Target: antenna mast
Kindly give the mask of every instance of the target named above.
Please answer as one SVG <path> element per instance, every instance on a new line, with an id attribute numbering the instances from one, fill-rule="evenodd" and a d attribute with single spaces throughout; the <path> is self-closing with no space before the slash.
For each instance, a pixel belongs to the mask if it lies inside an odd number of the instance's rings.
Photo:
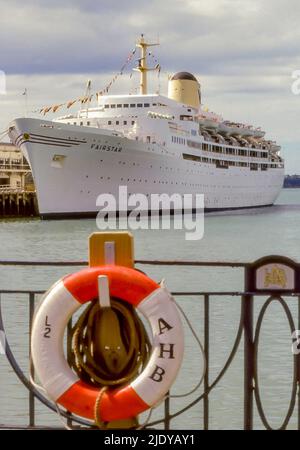
<path id="1" fill-rule="evenodd" d="M 136 44 L 136 48 L 137 47 L 141 49 L 141 56 L 138 61 L 139 61 L 138 67 L 137 67 L 132 70 L 139 71 L 140 73 L 140 94 L 142 95 L 146 95 L 147 93 L 147 72 L 150 71 L 158 70 L 160 68 L 158 67 L 151 68 L 147 67 L 147 48 L 151 46 L 156 46 L 160 44 L 158 43 L 147 43 L 144 38 L 144 34 L 141 34 L 141 36 L 139 40 Z"/>
<path id="2" fill-rule="evenodd" d="M 86 91 L 85 97 L 87 98 L 86 114 L 86 118 L 88 118 L 88 111 L 90 106 L 91 98 L 91 82 L 90 78 L 87 82 Z"/>

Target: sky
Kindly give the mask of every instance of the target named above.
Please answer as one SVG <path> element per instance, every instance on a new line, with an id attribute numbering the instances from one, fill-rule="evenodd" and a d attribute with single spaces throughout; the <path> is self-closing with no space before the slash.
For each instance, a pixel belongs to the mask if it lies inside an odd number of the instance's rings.
<path id="1" fill-rule="evenodd" d="M 152 49 L 162 68 L 159 79 L 153 74 L 150 85 L 154 92 L 159 89 L 162 94 L 167 94 L 167 76 L 178 71 L 188 71 L 194 74 L 201 84 L 203 104 L 211 110 L 221 114 L 224 118 L 263 127 L 267 137 L 280 143 L 288 174 L 300 173 L 300 133 L 299 129 L 300 93 L 292 90 L 293 72 L 300 70 L 300 0 L 105 0 L 9 0 L 0 0 L 0 71 L 4 71 L 6 83 L 6 95 L 0 90 L 0 135 L 12 119 L 24 115 L 26 107 L 23 92 L 27 89 L 27 109 L 30 116 L 38 117 L 32 112 L 41 107 L 67 101 L 82 96 L 88 79 L 92 79 L 92 88 L 96 91 L 103 89 L 120 69 L 141 33 L 151 40 L 159 40 L 160 46 Z M 132 64 L 128 72 L 117 79 L 110 90 L 111 94 L 134 92 L 138 85 L 138 75 L 130 76 Z"/>

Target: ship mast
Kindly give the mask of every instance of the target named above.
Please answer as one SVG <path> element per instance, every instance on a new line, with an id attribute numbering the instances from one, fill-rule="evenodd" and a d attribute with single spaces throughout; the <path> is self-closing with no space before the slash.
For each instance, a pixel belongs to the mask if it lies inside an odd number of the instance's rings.
<path id="1" fill-rule="evenodd" d="M 147 65 L 147 48 L 151 46 L 156 46 L 160 44 L 158 43 L 147 43 L 144 38 L 144 34 L 141 34 L 141 36 L 139 40 L 136 44 L 136 48 L 137 47 L 141 49 L 141 56 L 138 60 L 138 67 L 137 67 L 132 70 L 139 71 L 140 73 L 140 94 L 142 95 L 146 95 L 147 93 L 147 72 L 150 71 L 158 70 L 160 66 L 157 66 L 153 68 L 149 68 Z"/>

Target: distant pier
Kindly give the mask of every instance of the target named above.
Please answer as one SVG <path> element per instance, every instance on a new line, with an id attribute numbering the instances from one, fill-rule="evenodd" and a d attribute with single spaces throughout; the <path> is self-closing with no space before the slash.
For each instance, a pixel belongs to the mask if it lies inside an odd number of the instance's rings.
<path id="1" fill-rule="evenodd" d="M 8 217 L 27 216 L 38 216 L 38 211 L 35 191 L 27 191 L 8 189 L 0 189 L 0 218 Z"/>
<path id="2" fill-rule="evenodd" d="M 24 156 L 22 154 L 16 147 L 8 143 L 0 144 L 0 219 L 6 217 L 31 216 L 38 216 L 38 211 L 35 188 L 32 177 L 30 167 Z"/>

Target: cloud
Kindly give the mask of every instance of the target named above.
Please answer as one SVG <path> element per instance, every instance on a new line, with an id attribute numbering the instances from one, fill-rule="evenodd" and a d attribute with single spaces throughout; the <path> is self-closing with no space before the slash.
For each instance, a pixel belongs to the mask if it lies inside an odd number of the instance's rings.
<path id="1" fill-rule="evenodd" d="M 24 102 L 20 94 L 27 87 L 32 108 L 63 101 L 83 94 L 86 80 L 92 78 L 95 89 L 101 89 L 120 68 L 141 32 L 156 42 L 159 33 L 160 46 L 154 49 L 162 66 L 162 90 L 166 92 L 166 74 L 185 69 L 195 74 L 201 82 L 204 102 L 212 109 L 222 113 L 224 117 L 261 126 L 267 130 L 269 136 L 282 142 L 291 152 L 285 152 L 291 168 L 296 164 L 300 173 L 300 162 L 295 150 L 300 144 L 298 124 L 300 97 L 291 94 L 291 73 L 300 67 L 300 56 L 299 52 L 300 30 L 298 23 L 300 15 L 300 2 L 296 0 L 174 0 L 128 0 L 123 3 L 118 0 L 103 1 L 79 0 L 12 0 L 8 1 L 0 0 L 0 37 L 1 47 L 0 69 L 7 73 L 7 96 L 0 96 L 0 122 L 1 130 L 13 116 L 23 114 Z M 124 76 L 113 88 L 113 92 L 125 93 L 134 87 L 135 77 L 130 78 Z M 158 85 L 155 77 L 154 88 Z"/>
<path id="2" fill-rule="evenodd" d="M 122 6 L 119 1 L 100 2 L 68 0 L 46 2 L 29 0 L 24 3 L 19 0 L 5 1 L 1 0 L 3 13 L 0 18 L 0 40 L 5 44 L 1 59 L 2 69 L 9 73 L 56 73 L 111 70 L 116 69 L 116 64 L 133 45 L 136 37 L 142 32 L 154 37 L 160 32 L 161 50 L 164 66 L 176 70 L 179 62 L 190 70 L 212 73 L 219 70 L 227 72 L 245 70 L 245 67 L 276 66 L 287 63 L 291 58 L 298 58 L 298 46 L 300 35 L 297 18 L 300 11 L 299 1 L 289 0 L 288 4 L 282 0 L 211 0 L 207 1 L 185 0 L 151 0 L 129 0 Z"/>

